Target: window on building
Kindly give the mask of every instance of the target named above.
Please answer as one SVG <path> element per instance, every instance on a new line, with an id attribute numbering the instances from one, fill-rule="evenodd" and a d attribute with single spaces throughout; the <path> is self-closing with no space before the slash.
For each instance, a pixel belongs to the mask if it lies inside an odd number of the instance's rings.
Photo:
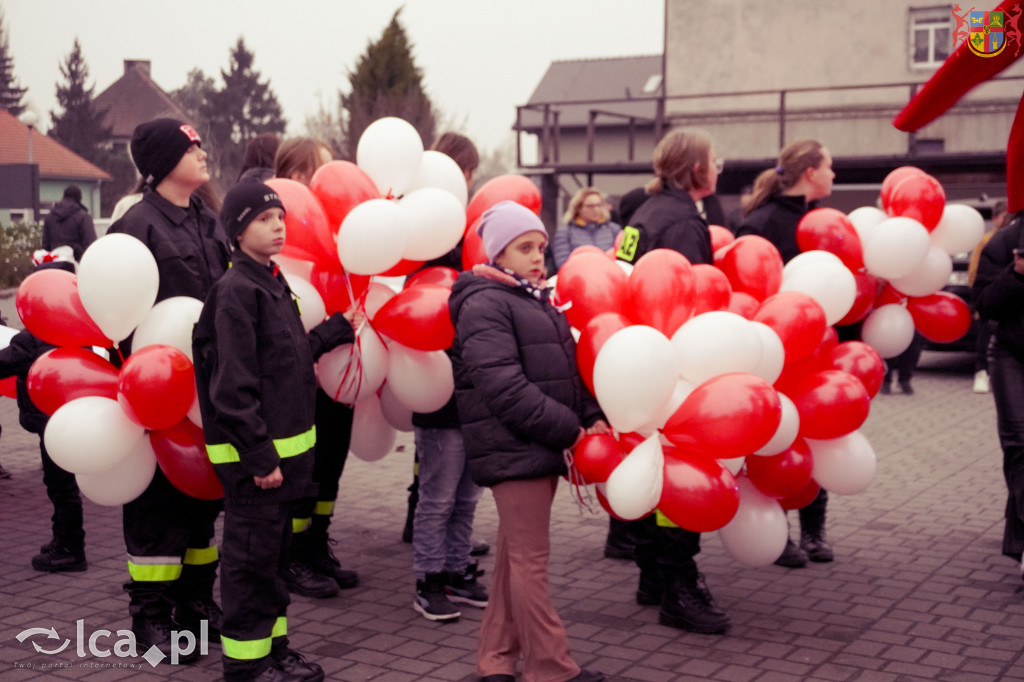
<path id="1" fill-rule="evenodd" d="M 944 144 L 944 139 L 940 138 L 916 138 L 914 145 L 914 153 L 921 155 L 939 155 L 945 153 Z"/>
<path id="2" fill-rule="evenodd" d="M 951 52 L 953 19 L 951 6 L 910 9 L 910 44 L 911 66 L 915 68 L 936 68 L 942 64 Z"/>

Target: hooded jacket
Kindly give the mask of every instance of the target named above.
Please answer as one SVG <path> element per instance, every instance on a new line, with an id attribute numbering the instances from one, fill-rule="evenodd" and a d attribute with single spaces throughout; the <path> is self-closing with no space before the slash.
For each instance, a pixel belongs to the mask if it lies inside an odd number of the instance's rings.
<path id="1" fill-rule="evenodd" d="M 456 331 L 452 352 L 456 395 L 471 477 L 478 485 L 489 486 L 509 480 L 519 480 L 566 474 L 563 451 L 575 442 L 581 426 L 589 426 L 602 416 L 596 401 L 587 392 L 577 371 L 574 342 L 565 317 L 546 300 L 538 300 L 521 288 L 488 279 L 465 271 L 455 283 L 448 305 Z"/>
<path id="2" fill-rule="evenodd" d="M 83 253 L 96 239 L 96 231 L 92 218 L 82 204 L 70 197 L 64 197 L 55 205 L 44 220 L 41 244 L 44 249 L 51 251 L 60 246 L 65 245 L 72 247 L 75 261 L 80 261 Z"/>
<path id="3" fill-rule="evenodd" d="M 635 264 L 638 259 L 649 251 L 659 248 L 665 248 L 677 251 L 694 264 L 702 263 L 709 264 L 713 262 L 709 225 L 701 216 L 693 199 L 686 191 L 675 188 L 666 188 L 649 196 L 633 214 L 626 228 L 622 244 L 617 254 L 618 259 Z"/>
<path id="4" fill-rule="evenodd" d="M 804 196 L 788 196 L 779 194 L 772 197 L 745 217 L 736 232 L 737 237 L 751 234 L 763 237 L 769 241 L 776 247 L 785 263 L 801 253 L 796 237 L 797 227 L 801 219 L 815 205 L 806 203 Z"/>
<path id="5" fill-rule="evenodd" d="M 1014 271 L 1013 249 L 1024 249 L 1024 230 L 1022 217 L 1018 216 L 1012 222 L 995 232 L 982 251 L 972 293 L 977 310 L 982 318 L 996 321 L 997 325 L 994 335 L 998 344 L 1024 361 L 1024 277 Z"/>

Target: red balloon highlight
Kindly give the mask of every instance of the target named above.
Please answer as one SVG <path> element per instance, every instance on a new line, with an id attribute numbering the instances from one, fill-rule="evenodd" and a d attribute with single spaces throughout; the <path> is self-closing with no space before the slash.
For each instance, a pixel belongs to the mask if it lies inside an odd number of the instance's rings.
<path id="1" fill-rule="evenodd" d="M 799 494 L 811 481 L 813 462 L 810 450 L 805 441 L 798 437 L 787 451 L 771 456 L 750 456 L 746 458 L 746 468 L 747 476 L 759 491 L 773 498 L 785 498 Z"/>
<path id="2" fill-rule="evenodd" d="M 149 437 L 155 453 L 158 464 L 170 483 L 181 492 L 197 499 L 208 500 L 221 499 L 224 495 L 223 487 L 215 472 L 207 454 L 202 429 L 186 419 L 167 429 L 150 432 Z"/>
<path id="3" fill-rule="evenodd" d="M 710 264 L 693 264 L 692 269 L 694 280 L 694 294 L 695 303 L 692 316 L 711 311 L 728 310 L 731 300 L 732 288 L 727 277 L 721 270 Z"/>
<path id="4" fill-rule="evenodd" d="M 715 460 L 683 452 L 665 460 L 663 490 L 657 509 L 679 527 L 695 532 L 710 532 L 722 528 L 734 517 L 739 505 L 739 492 L 734 476 Z"/>
<path id="5" fill-rule="evenodd" d="M 782 282 L 783 263 L 778 251 L 770 241 L 757 235 L 744 235 L 714 254 L 714 265 L 725 273 L 733 290 L 746 293 L 761 301 L 778 292 Z"/>
<path id="6" fill-rule="evenodd" d="M 340 268 L 335 239 L 337 228 L 331 234 L 326 214 L 318 199 L 308 187 L 296 181 L 282 178 L 272 178 L 264 183 L 277 192 L 280 197 L 285 209 L 286 240 L 282 255 L 304 260 L 308 260 L 331 269 Z"/>
<path id="7" fill-rule="evenodd" d="M 371 322 L 375 330 L 410 348 L 423 351 L 443 350 L 451 346 L 455 332 L 449 312 L 448 300 L 452 290 L 440 285 L 426 284 L 404 289 L 393 296 L 378 310 Z"/>
<path id="8" fill-rule="evenodd" d="M 336 236 L 344 219 L 355 206 L 367 200 L 381 198 L 380 193 L 375 184 L 365 172 L 354 163 L 342 160 L 333 160 L 319 167 L 311 178 L 309 188 L 313 195 L 319 200 L 327 220 L 327 227 L 330 234 Z"/>
<path id="9" fill-rule="evenodd" d="M 807 377 L 796 386 L 790 397 L 796 407 L 800 417 L 800 433 L 802 437 L 822 440 L 836 438 L 847 434 L 859 428 L 867 418 L 870 410 L 870 397 L 863 383 L 855 377 L 842 370 L 821 370 Z"/>
<path id="10" fill-rule="evenodd" d="M 615 312 L 626 313 L 629 292 L 627 276 L 621 268 L 602 254 L 591 252 L 583 252 L 571 256 L 562 266 L 558 273 L 555 291 L 559 305 L 573 304 L 564 311 L 571 325 L 581 330 L 591 318 L 598 314 L 606 312 Z"/>
<path id="11" fill-rule="evenodd" d="M 940 291 L 927 296 L 908 298 L 907 308 L 913 319 L 915 327 L 925 338 L 938 343 L 950 343 L 963 337 L 971 326 L 971 313 L 966 303 L 958 296 L 948 292 Z"/>
<path id="12" fill-rule="evenodd" d="M 584 437 L 573 450 L 573 464 L 584 481 L 589 484 L 606 482 L 614 469 L 624 460 L 626 454 L 618 441 L 612 436 L 608 434 L 592 434 Z"/>
<path id="13" fill-rule="evenodd" d="M 23 280 L 16 293 L 16 311 L 26 329 L 38 338 L 56 346 L 94 346 L 109 347 L 113 345 L 87 313 L 79 295 L 76 276 L 68 271 L 50 268 L 34 272 Z"/>
<path id="14" fill-rule="evenodd" d="M 832 368 L 843 371 L 859 379 L 870 397 L 876 396 L 884 380 L 885 370 L 885 364 L 877 351 L 868 344 L 858 341 L 847 341 L 839 344 L 830 351 L 829 361 Z"/>
<path id="15" fill-rule="evenodd" d="M 784 346 L 786 364 L 809 356 L 819 345 L 827 327 L 824 310 L 813 298 L 806 294 L 794 291 L 784 291 L 773 295 L 763 301 L 753 319 L 770 327 L 777 333 Z"/>
<path id="16" fill-rule="evenodd" d="M 539 215 L 541 208 L 541 193 L 537 186 L 527 177 L 520 175 L 503 175 L 491 179 L 479 188 L 470 200 L 466 208 L 467 226 L 467 234 L 470 228 L 475 229 L 474 223 L 480 218 L 487 209 L 504 200 L 511 200 L 524 206 Z"/>
<path id="17" fill-rule="evenodd" d="M 51 415 L 64 404 L 77 398 L 96 396 L 117 399 L 118 369 L 107 360 L 88 349 L 76 347 L 59 347 L 46 352 L 34 361 L 27 375 L 26 384 L 30 400 L 45 414 Z"/>
<path id="18" fill-rule="evenodd" d="M 862 245 L 858 234 L 853 224 L 845 214 L 836 209 L 823 207 L 811 210 L 799 221 L 796 232 L 797 243 L 801 251 L 821 250 L 834 253 L 850 271 L 855 272 L 864 267 Z"/>
<path id="19" fill-rule="evenodd" d="M 185 418 L 196 397 L 194 372 L 192 363 L 182 351 L 172 346 L 160 345 L 149 345 L 135 352 L 125 361 L 119 376 L 117 390 L 117 400 L 127 416 L 137 423 L 150 430 L 170 428 Z"/>
<path id="20" fill-rule="evenodd" d="M 694 303 L 694 278 L 691 263 L 681 253 L 667 249 L 654 249 L 640 258 L 626 281 L 628 289 L 628 315 L 634 322 L 654 327 L 669 338 L 691 316 Z"/>

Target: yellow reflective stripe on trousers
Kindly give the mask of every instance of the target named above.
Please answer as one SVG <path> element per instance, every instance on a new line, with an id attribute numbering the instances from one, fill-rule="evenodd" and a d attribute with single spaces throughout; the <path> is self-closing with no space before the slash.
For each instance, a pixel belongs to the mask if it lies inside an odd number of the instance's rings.
<path id="1" fill-rule="evenodd" d="M 219 555 L 217 545 L 204 548 L 187 548 L 184 558 L 183 563 L 187 565 L 208 565 L 218 561 Z"/>
<path id="2" fill-rule="evenodd" d="M 307 530 L 311 524 L 311 518 L 292 518 L 292 527 L 293 533 L 299 533 L 303 532 Z"/>
<path id="3" fill-rule="evenodd" d="M 333 513 L 335 505 L 335 501 L 318 501 L 315 506 L 314 511 L 314 515 L 321 516 L 331 516 Z"/>
<path id="4" fill-rule="evenodd" d="M 134 581 L 151 582 L 171 581 L 180 578 L 182 571 L 182 566 L 180 557 L 136 557 L 130 556 L 127 563 L 130 576 Z"/>
<path id="5" fill-rule="evenodd" d="M 316 440 L 315 426 L 305 432 L 291 437 L 272 440 L 278 455 L 282 459 L 302 454 L 314 447 Z M 221 444 L 205 445 L 211 464 L 221 464 L 239 462 L 240 458 L 238 451 L 233 445 L 227 443 Z"/>
<path id="6" fill-rule="evenodd" d="M 287 617 L 278 617 L 274 623 L 270 637 L 253 640 L 237 640 L 221 635 L 222 651 L 226 657 L 238 660 L 254 660 L 269 656 L 272 648 L 272 639 L 287 635 Z"/>
<path id="7" fill-rule="evenodd" d="M 659 510 L 655 509 L 656 517 L 656 525 L 660 527 L 677 528 L 680 527 L 665 516 Z"/>

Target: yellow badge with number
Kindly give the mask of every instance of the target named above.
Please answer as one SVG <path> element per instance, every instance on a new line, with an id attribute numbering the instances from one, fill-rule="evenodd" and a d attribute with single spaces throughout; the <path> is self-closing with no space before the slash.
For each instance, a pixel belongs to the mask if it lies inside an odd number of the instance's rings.
<path id="1" fill-rule="evenodd" d="M 616 254 L 617 258 L 632 263 L 636 256 L 636 252 L 639 245 L 640 233 L 639 229 L 631 226 L 626 226 L 623 230 L 623 238 L 619 249 Z"/>

